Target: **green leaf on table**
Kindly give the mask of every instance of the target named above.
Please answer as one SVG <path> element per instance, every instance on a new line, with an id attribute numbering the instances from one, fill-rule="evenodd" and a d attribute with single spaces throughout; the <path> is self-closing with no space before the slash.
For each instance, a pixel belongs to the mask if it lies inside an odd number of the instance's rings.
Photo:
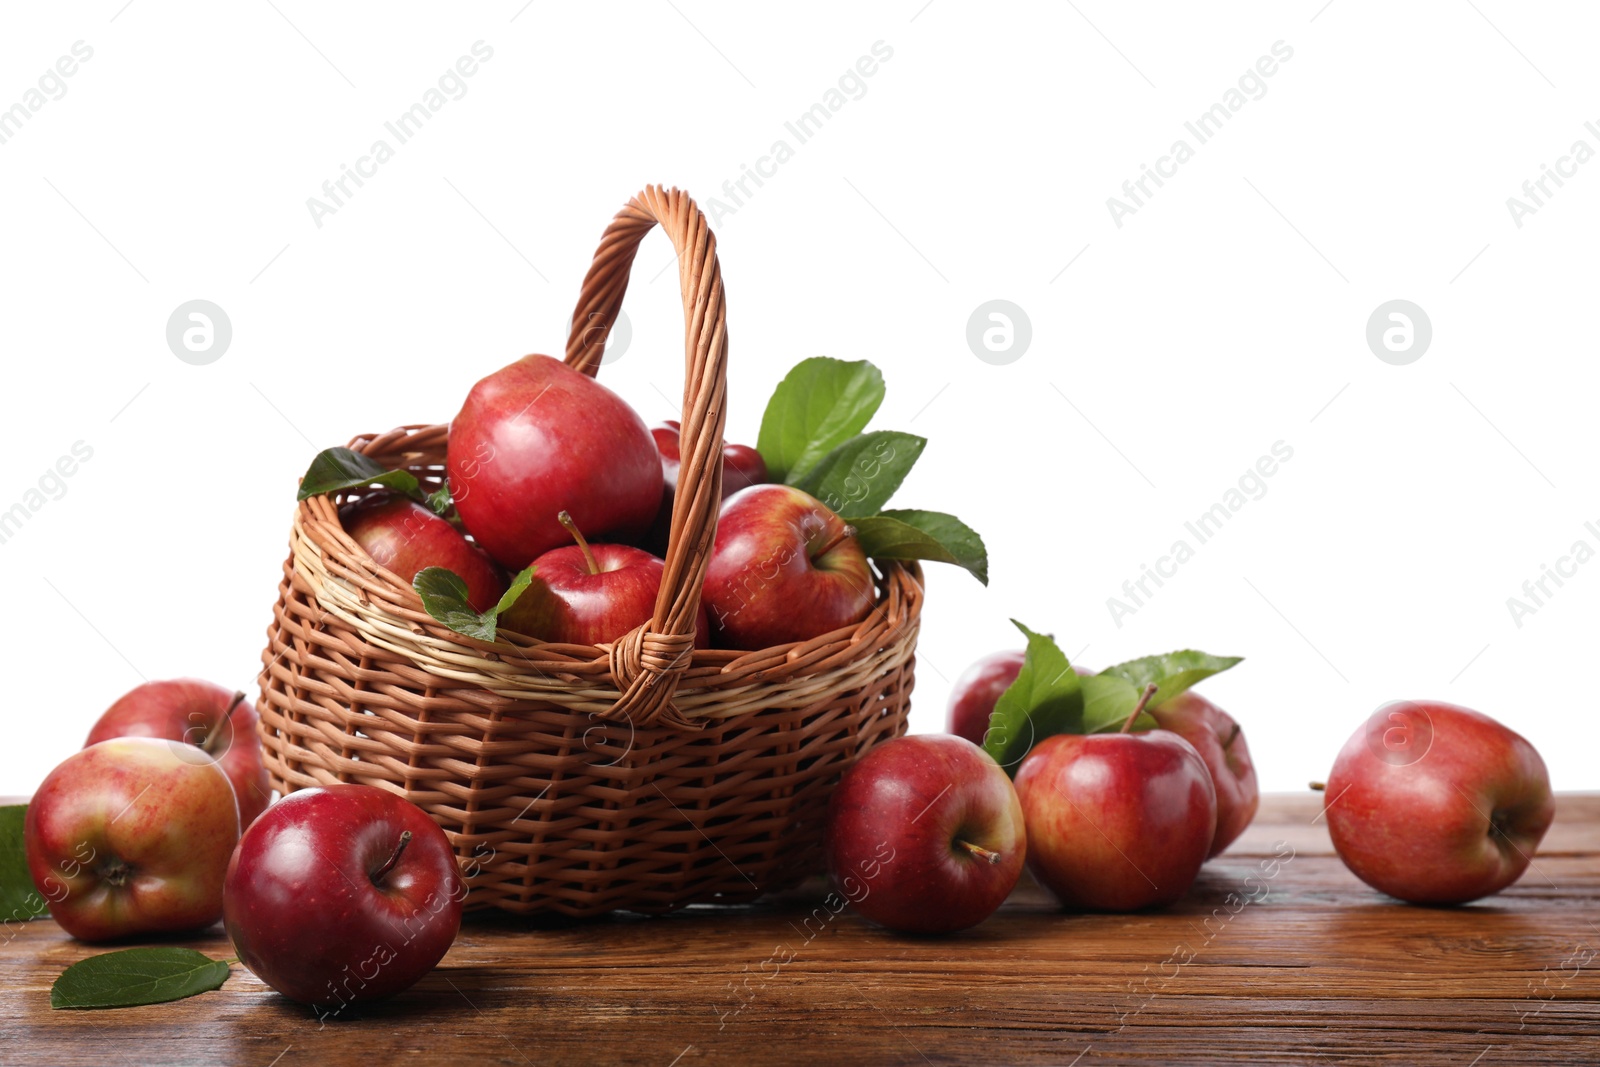
<path id="1" fill-rule="evenodd" d="M 836 447 L 791 483 L 815 497 L 841 516 L 872 516 L 880 511 L 899 487 L 920 456 L 927 442 L 925 438 L 896 431 L 876 431 L 856 436 Z"/>
<path id="2" fill-rule="evenodd" d="M 181 999 L 219 988 L 229 978 L 230 964 L 224 961 L 214 960 L 195 950 L 176 946 L 159 946 L 126 949 L 89 957 L 71 965 L 54 983 L 51 990 L 51 1008 L 56 1009 L 99 1009 L 152 1004 Z"/>
<path id="3" fill-rule="evenodd" d="M 26 861 L 23 837 L 23 829 L 26 805 L 9 805 L 0 807 L 0 926 L 16 921 L 27 921 L 42 915 L 48 910 L 46 903 L 33 884 Z"/>
<path id="4" fill-rule="evenodd" d="M 1028 638 L 1023 666 L 1016 679 L 997 700 L 982 746 L 1009 774 L 1014 775 L 1022 760 L 1037 742 L 1056 733 L 1081 733 L 1085 707 L 1080 677 L 1072 668 L 1068 659 L 1051 637 L 1034 632 L 1013 618 L 1012 623 Z"/>
<path id="5" fill-rule="evenodd" d="M 1157 708 L 1204 679 L 1233 667 L 1242 661 L 1242 657 L 1220 657 L 1193 650 L 1183 650 L 1128 661 L 1105 669 L 1101 674 L 1118 676 L 1127 680 L 1140 693 L 1147 684 L 1155 684 L 1158 688 L 1148 707 Z"/>
<path id="6" fill-rule="evenodd" d="M 851 519 L 859 541 L 868 556 L 882 559 L 925 560 L 954 564 L 965 569 L 986 586 L 988 581 L 986 548 L 980 536 L 954 516 L 939 512 L 904 509 L 889 509 L 878 515 Z"/>
<path id="7" fill-rule="evenodd" d="M 1143 688 L 1118 675 L 1104 673 L 1081 679 L 1085 703 L 1081 733 L 1119 732 L 1138 704 Z M 1158 723 L 1146 712 L 1142 712 L 1133 725 L 1134 730 L 1154 729 Z"/>
<path id="8" fill-rule="evenodd" d="M 498 617 L 512 606 L 532 581 L 536 569 L 531 565 L 516 575 L 496 605 L 485 612 L 477 612 L 468 601 L 468 589 L 463 579 L 452 571 L 442 567 L 427 567 L 413 577 L 413 586 L 429 615 L 455 632 L 488 643 L 496 640 Z"/>
<path id="9" fill-rule="evenodd" d="M 794 478 L 804 474 L 832 450 L 863 430 L 884 399 L 885 388 L 881 372 L 868 361 L 849 362 L 827 357 L 814 357 L 798 363 L 777 386 L 765 410 L 756 445 L 773 480 L 792 483 Z"/>
<path id="10" fill-rule="evenodd" d="M 296 499 L 302 501 L 314 496 L 375 484 L 399 491 L 420 502 L 424 500 L 417 479 L 407 471 L 387 469 L 367 456 L 345 447 L 336 447 L 323 450 L 311 462 L 302 480 Z"/>

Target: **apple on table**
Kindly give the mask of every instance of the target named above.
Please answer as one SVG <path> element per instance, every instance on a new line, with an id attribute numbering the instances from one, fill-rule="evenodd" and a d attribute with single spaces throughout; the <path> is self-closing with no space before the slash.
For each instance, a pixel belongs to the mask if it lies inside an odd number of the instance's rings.
<path id="1" fill-rule="evenodd" d="M 1163 729 L 1129 732 L 1156 687 L 1150 686 L 1119 733 L 1053 735 L 1036 744 L 1022 761 L 1015 780 L 1027 830 L 1028 867 L 1037 880 L 1068 906 L 1090 910 L 1129 911 L 1175 902 L 1187 893 L 1210 851 L 1217 820 L 1216 792 L 1209 769 L 1193 746 L 1177 734 Z"/>
<path id="2" fill-rule="evenodd" d="M 147 682 L 134 688 L 113 703 L 92 727 L 84 747 L 117 737 L 153 737 L 188 743 L 218 762 L 233 787 L 237 799 L 241 826 L 247 826 L 271 803 L 271 790 L 257 728 L 259 714 L 244 694 L 198 679 L 176 679 Z"/>
<path id="3" fill-rule="evenodd" d="M 197 930 L 212 925 L 222 916 L 224 875 L 241 830 L 234 788 L 217 762 L 186 742 L 152 737 L 116 737 L 79 750 L 52 771 L 34 795 L 24 816 L 24 846 L 31 879 L 58 924 L 72 936 L 88 941 Z"/>
<path id="4" fill-rule="evenodd" d="M 1462 904 L 1499 891 L 1522 876 L 1555 815 L 1555 803 L 1544 762 L 1530 742 L 1486 714 L 1440 701 L 1397 701 L 1380 707 L 1345 743 L 1326 782 L 1324 813 L 1334 848 L 1350 870 L 1368 885 L 1401 900 L 1422 904 Z"/>
<path id="5" fill-rule="evenodd" d="M 239 957 L 250 970 L 275 990 L 298 1002 L 338 1010 L 349 1004 L 383 999 L 411 986 L 438 963 L 452 944 L 459 929 L 466 888 L 446 835 L 424 811 L 393 793 L 372 786 L 343 784 L 296 791 L 275 805 L 244 834 L 226 867 L 225 927 Z"/>
<path id="6" fill-rule="evenodd" d="M 1027 837 L 1018 798 L 1007 775 L 994 759 L 971 742 L 942 733 L 902 737 L 876 746 L 846 771 L 831 799 L 825 848 L 828 869 L 836 890 L 864 917 L 889 929 L 910 933 L 947 933 L 977 925 L 996 910 L 1017 884 L 1026 857 Z"/>

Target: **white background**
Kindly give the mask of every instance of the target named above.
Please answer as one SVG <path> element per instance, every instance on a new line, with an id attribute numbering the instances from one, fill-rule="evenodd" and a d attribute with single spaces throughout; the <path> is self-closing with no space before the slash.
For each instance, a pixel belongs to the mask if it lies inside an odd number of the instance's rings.
<path id="1" fill-rule="evenodd" d="M 1594 15 L 1577 5 L 1308 3 L 1208 6 L 890 4 L 806 6 L 803 16 L 700 0 L 581 6 L 514 0 L 448 12 L 421 5 L 104 3 L 10 9 L 0 41 L 0 108 L 16 103 L 80 39 L 95 53 L 0 151 L 6 409 L 0 511 L 18 501 L 80 439 L 94 455 L 1 551 L 9 740 L 0 752 L 0 793 L 29 792 L 116 696 L 144 678 L 194 675 L 252 688 L 287 536 L 296 479 L 316 449 L 401 423 L 449 420 L 474 380 L 529 351 L 558 352 L 580 280 L 607 219 L 644 183 L 678 184 L 708 202 L 782 137 L 796 154 L 716 226 L 730 300 L 732 439 L 753 442 L 765 397 L 790 364 L 816 353 L 877 362 L 890 386 L 875 426 L 916 431 L 932 441 L 895 503 L 956 512 L 986 535 L 993 563 L 988 589 L 953 568 L 931 566 L 913 729 L 939 728 L 950 683 L 976 653 L 1019 643 L 1009 616 L 1054 634 L 1092 666 L 1182 646 L 1249 658 L 1202 688 L 1245 724 L 1266 789 L 1295 789 L 1326 773 L 1343 738 L 1385 699 L 1439 697 L 1492 713 L 1535 741 L 1560 789 L 1600 788 L 1592 662 L 1600 562 L 1589 563 L 1517 627 L 1506 601 L 1600 522 L 1594 487 L 1594 243 L 1600 162 L 1590 163 L 1517 228 L 1505 203 L 1600 119 Z M 634 341 L 602 375 L 652 422 L 671 416 L 682 383 L 680 310 L 668 242 L 654 234 L 642 249 L 627 303 Z M 1280 439 L 1294 458 L 1137 613 L 1114 623 L 1106 605 Z M 347 204 L 315 226 L 305 202 L 357 158 L 480 39 L 494 56 Z M 167 316 L 195 297 L 219 303 L 233 321 L 232 347 L 207 367 L 180 363 L 165 343 Z M 1433 345 L 1410 366 L 1381 363 L 1364 340 L 1372 310 L 1397 297 L 1417 302 L 1433 321 Z M 1019 304 L 1032 320 L 1032 346 L 1009 366 L 980 362 L 964 338 L 969 314 L 996 297 Z M 1184 131 L 1281 39 L 1294 54 L 1208 144 Z M 808 144 L 784 131 L 881 40 L 894 53 Z M 1105 202 L 1183 136 L 1196 155 L 1119 229 Z"/>

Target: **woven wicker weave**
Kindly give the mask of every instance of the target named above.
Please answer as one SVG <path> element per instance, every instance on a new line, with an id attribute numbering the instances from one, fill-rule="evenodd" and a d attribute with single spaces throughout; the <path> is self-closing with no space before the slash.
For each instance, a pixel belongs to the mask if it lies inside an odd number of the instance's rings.
<path id="1" fill-rule="evenodd" d="M 312 498 L 298 505 L 260 677 L 261 732 L 273 785 L 281 792 L 336 782 L 359 782 L 395 791 L 429 812 L 451 839 L 472 891 L 468 907 L 591 915 L 619 908 L 658 912 L 692 903 L 746 901 L 816 871 L 828 796 L 841 771 L 865 749 L 905 731 L 922 594 L 919 567 L 886 562 L 878 569 L 878 605 L 862 623 L 803 642 L 754 652 L 688 650 L 719 503 L 727 352 L 725 311 L 714 237 L 688 195 L 651 186 L 631 201 L 608 227 L 583 287 L 565 360 L 593 376 L 642 236 L 659 223 L 677 249 L 687 326 L 681 474 L 662 589 L 653 621 L 606 647 L 546 644 L 506 633 L 492 646 L 455 634 L 426 615 L 407 577 L 384 571 L 342 530 L 337 505 L 361 492 Z M 350 443 L 383 465 L 410 469 L 430 492 L 442 483 L 448 426 L 410 426 Z"/>

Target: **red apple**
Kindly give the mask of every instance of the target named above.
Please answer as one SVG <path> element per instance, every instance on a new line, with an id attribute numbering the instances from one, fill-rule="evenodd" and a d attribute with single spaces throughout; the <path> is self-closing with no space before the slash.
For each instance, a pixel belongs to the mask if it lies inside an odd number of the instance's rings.
<path id="1" fill-rule="evenodd" d="M 723 471 L 722 494 L 724 499 L 749 486 L 767 483 L 769 478 L 764 459 L 756 449 L 750 446 L 725 443 L 723 451 Z M 680 443 L 681 423 L 676 420 L 669 420 L 660 426 L 652 428 L 651 432 L 661 459 L 666 496 L 669 505 L 677 486 L 680 461 Z"/>
<path id="2" fill-rule="evenodd" d="M 378 494 L 340 508 L 340 518 L 345 530 L 378 564 L 409 583 L 420 570 L 435 566 L 448 568 L 465 581 L 469 604 L 480 613 L 494 606 L 507 587 L 496 565 L 483 550 L 466 539 L 455 526 L 429 508 L 400 495 Z"/>
<path id="3" fill-rule="evenodd" d="M 1176 901 L 1188 891 L 1209 851 L 1217 820 L 1216 794 L 1210 773 L 1192 744 L 1166 729 L 1128 734 L 1137 710 L 1120 733 L 1085 735 L 1055 734 L 1038 743 L 1024 759 L 1014 779 L 1028 831 L 1028 865 L 1037 880 L 1071 908 L 1125 912 Z"/>
<path id="4" fill-rule="evenodd" d="M 650 430 L 661 458 L 664 486 L 661 507 L 643 543 L 651 552 L 665 556 L 669 539 L 671 516 L 680 469 L 680 423 L 676 420 L 670 420 Z M 764 460 L 758 451 L 750 446 L 725 443 L 723 450 L 722 499 L 727 498 L 737 492 L 752 485 L 768 483 L 769 478 Z"/>
<path id="5" fill-rule="evenodd" d="M 25 851 L 34 885 L 46 900 L 52 916 L 70 935 L 87 941 L 203 929 L 222 916 L 224 873 L 240 832 L 234 790 L 219 764 L 184 742 L 147 737 L 108 739 L 75 753 L 51 772 L 27 806 L 24 829 Z"/>
<path id="6" fill-rule="evenodd" d="M 1259 788 L 1253 763 L 1241 728 L 1229 714 L 1190 689 L 1148 711 L 1161 728 L 1172 731 L 1191 743 L 1202 758 L 1211 774 L 1216 791 L 1217 807 L 1217 826 L 1209 856 L 1218 855 L 1248 827 L 1259 807 Z"/>
<path id="7" fill-rule="evenodd" d="M 664 561 L 636 547 L 611 544 L 589 545 L 565 511 L 559 515 L 577 543 L 544 553 L 535 562 L 535 574 L 529 586 L 499 619 L 505 629 L 544 641 L 569 644 L 596 645 L 614 641 L 652 617 L 664 569 Z M 695 647 L 709 648 L 709 629 L 703 606 L 697 616 Z"/>
<path id="8" fill-rule="evenodd" d="M 608 540 L 630 541 L 647 531 L 660 506 L 663 486 L 660 458 L 648 428 L 630 406 L 600 383 L 548 356 L 530 355 L 477 382 L 452 423 L 447 452 L 447 470 L 455 504 L 467 528 L 494 558 L 514 572 L 569 538 L 556 519 L 557 510 L 567 508 L 580 527 Z"/>
<path id="9" fill-rule="evenodd" d="M 729 498 L 722 506 L 702 596 L 717 634 L 717 647 L 751 650 L 807 639 L 859 622 L 872 610 L 876 595 L 871 569 L 852 528 L 819 501 L 799 489 L 778 483 L 750 487 Z"/>
<path id="10" fill-rule="evenodd" d="M 120 697 L 98 720 L 87 737 L 85 748 L 115 737 L 153 737 L 189 743 L 219 763 L 236 793 L 241 826 L 248 826 L 271 802 L 271 791 L 257 730 L 258 713 L 244 695 L 205 681 L 189 679 L 146 682 Z"/>
<path id="11" fill-rule="evenodd" d="M 1370 886 L 1404 901 L 1432 904 L 1464 903 L 1505 889 L 1524 872 L 1554 817 L 1555 806 L 1544 761 L 1529 742 L 1485 714 L 1447 703 L 1400 701 L 1381 706 L 1342 748 L 1327 781 L 1324 808 L 1333 846 L 1351 871 Z"/>
<path id="12" fill-rule="evenodd" d="M 1005 650 L 988 655 L 973 663 L 958 679 L 952 690 L 948 706 L 946 731 L 981 745 L 989 727 L 990 718 L 999 698 L 1016 679 L 1024 663 L 1025 653 L 1021 650 Z M 1074 665 L 1073 670 L 1080 676 L 1093 675 L 1093 671 Z"/>
<path id="13" fill-rule="evenodd" d="M 274 806 L 245 833 L 226 868 L 225 928 L 241 961 L 264 982 L 291 999 L 335 1012 L 350 1003 L 380 999 L 405 990 L 435 966 L 452 944 L 459 928 L 466 888 L 446 835 L 424 811 L 394 794 L 371 786 L 349 784 L 296 791 Z"/>
<path id="14" fill-rule="evenodd" d="M 896 738 L 872 749 L 846 771 L 831 798 L 825 850 L 834 887 L 863 917 L 891 929 L 911 933 L 943 933 L 969 928 L 991 915 L 1006 898 L 1020 877 L 1027 848 L 1022 809 L 1009 779 L 993 758 L 968 741 L 943 733 Z"/>

